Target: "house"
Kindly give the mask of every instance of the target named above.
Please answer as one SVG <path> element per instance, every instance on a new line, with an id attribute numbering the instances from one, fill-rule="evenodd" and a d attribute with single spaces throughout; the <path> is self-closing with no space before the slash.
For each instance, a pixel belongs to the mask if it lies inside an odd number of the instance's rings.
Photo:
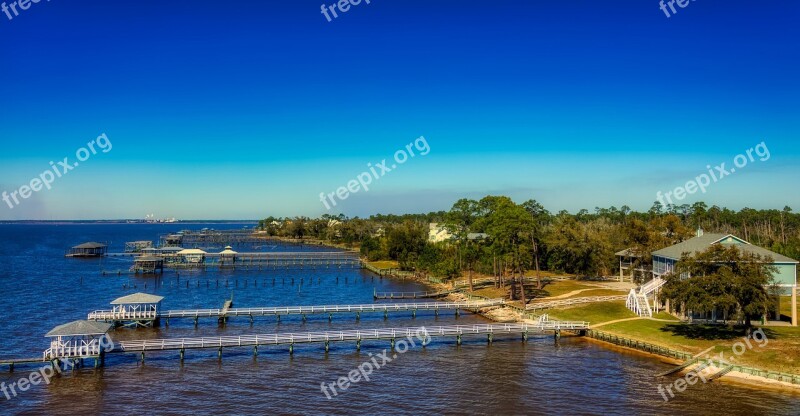
<path id="1" fill-rule="evenodd" d="M 772 258 L 771 264 L 777 270 L 773 276 L 775 283 L 782 289 L 782 295 L 791 295 L 792 311 L 792 326 L 798 326 L 797 305 L 797 269 L 798 261 L 750 243 L 732 234 L 706 233 L 699 229 L 696 236 L 680 243 L 652 252 L 652 273 L 653 279 L 641 286 L 638 290 L 632 289 L 627 302 L 629 308 L 643 316 L 652 316 L 649 297 L 653 298 L 654 307 L 658 304 L 658 294 L 665 281 L 662 277 L 675 271 L 676 265 L 685 253 L 691 256 L 705 251 L 710 247 L 716 244 L 734 246 L 743 253 L 759 255 Z M 631 253 L 620 252 L 616 254 L 622 259 L 623 255 Z"/>
<path id="2" fill-rule="evenodd" d="M 429 223 L 429 232 L 428 241 L 433 243 L 444 242 L 442 241 L 452 240 L 454 237 L 445 227 L 436 223 Z"/>

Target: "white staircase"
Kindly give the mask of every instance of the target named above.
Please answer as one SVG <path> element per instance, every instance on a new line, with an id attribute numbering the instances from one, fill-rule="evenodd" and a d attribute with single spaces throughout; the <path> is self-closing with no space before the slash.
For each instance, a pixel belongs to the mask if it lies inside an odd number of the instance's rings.
<path id="1" fill-rule="evenodd" d="M 635 288 L 630 290 L 626 303 L 626 307 L 636 313 L 637 315 L 645 317 L 652 317 L 652 309 L 648 297 L 658 291 L 666 282 L 665 280 L 657 277 L 641 286 L 638 291 Z"/>

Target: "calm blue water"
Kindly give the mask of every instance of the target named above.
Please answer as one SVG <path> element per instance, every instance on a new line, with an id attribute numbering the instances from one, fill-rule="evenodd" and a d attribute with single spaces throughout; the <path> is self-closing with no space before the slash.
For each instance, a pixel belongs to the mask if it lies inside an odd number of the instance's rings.
<path id="1" fill-rule="evenodd" d="M 557 342 L 545 335 L 524 344 L 517 339 L 502 339 L 488 347 L 484 338 L 469 340 L 459 347 L 451 340 L 436 340 L 426 348 L 413 348 L 373 373 L 370 382 L 362 381 L 328 400 L 319 384 L 333 382 L 389 347 L 378 342 L 365 343 L 359 353 L 352 344 L 333 344 L 329 354 L 319 345 L 298 346 L 291 357 L 285 347 L 261 347 L 255 360 L 249 348 L 225 350 L 221 361 L 214 350 L 188 351 L 182 366 L 175 352 L 148 355 L 144 366 L 132 355 L 110 355 L 103 369 L 84 368 L 6 399 L 0 394 L 0 414 L 236 414 L 424 414 L 777 414 L 800 414 L 800 396 L 723 384 L 695 385 L 666 404 L 656 389 L 658 383 L 671 383 L 675 378 L 656 379 L 653 375 L 669 367 L 651 358 L 612 351 L 582 339 L 564 338 Z M 425 289 L 418 284 L 379 278 L 361 270 L 317 268 L 246 271 L 166 272 L 162 278 L 102 275 L 101 270 L 128 269 L 131 259 L 76 259 L 62 257 L 66 248 L 87 241 L 108 241 L 111 251 L 122 251 L 126 240 L 156 240 L 158 235 L 186 228 L 237 228 L 241 225 L 199 224 L 0 224 L 0 288 L 6 310 L 0 325 L 5 341 L 0 348 L 0 357 L 38 357 L 49 344 L 43 335 L 56 325 L 83 318 L 92 310 L 109 308 L 110 300 L 139 291 L 163 295 L 165 309 L 218 307 L 233 294 L 236 307 L 371 303 L 373 291 L 412 291 Z M 119 329 L 111 333 L 114 340 L 150 338 L 310 331 L 315 330 L 413 326 L 487 322 L 482 317 L 442 315 L 398 313 L 384 321 L 381 314 L 364 315 L 359 323 L 349 315 L 311 317 L 304 324 L 299 317 L 256 319 L 255 323 L 234 318 L 223 328 L 210 318 L 195 328 L 190 319 L 151 329 Z M 20 369 L 13 373 L 0 373 L 0 382 L 10 384 L 29 374 Z M 279 246 L 274 251 L 321 249 L 319 247 Z"/>

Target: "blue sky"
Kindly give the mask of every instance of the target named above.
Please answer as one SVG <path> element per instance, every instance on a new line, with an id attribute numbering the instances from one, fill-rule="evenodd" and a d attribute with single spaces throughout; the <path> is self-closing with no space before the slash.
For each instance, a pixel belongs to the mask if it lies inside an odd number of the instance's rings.
<path id="1" fill-rule="evenodd" d="M 413 158 L 335 207 L 349 216 L 448 209 L 457 198 L 506 193 L 518 201 L 535 198 L 552 211 L 627 205 L 639 210 L 651 207 L 658 191 L 667 192 L 705 172 L 706 165 L 718 165 L 764 141 L 772 156 L 765 162 L 756 161 L 680 203 L 705 202 L 733 208 L 800 208 L 798 192 L 788 192 L 800 177 L 800 87 L 799 4 L 794 1 L 696 1 L 667 19 L 656 0 L 616 1 L 466 1 L 376 0 L 353 7 L 329 23 L 320 12 L 321 1 L 53 1 L 36 3 L 10 20 L 0 13 L 0 191 L 14 192 L 49 168 L 49 162 L 69 157 L 101 133 L 107 134 L 113 150 L 96 155 L 11 209 L 0 200 L 0 219 L 73 219 L 162 217 L 251 219 L 267 216 L 318 215 L 328 212 L 318 198 L 321 192 L 330 193 L 422 135 L 430 145 L 430 154 Z"/>

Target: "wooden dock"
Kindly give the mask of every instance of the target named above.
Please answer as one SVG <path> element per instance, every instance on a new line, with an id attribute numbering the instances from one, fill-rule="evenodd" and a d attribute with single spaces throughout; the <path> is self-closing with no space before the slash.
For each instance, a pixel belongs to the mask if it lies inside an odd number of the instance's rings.
<path id="1" fill-rule="evenodd" d="M 551 301 L 535 302 L 531 303 L 526 306 L 526 310 L 532 311 L 557 307 L 589 303 L 615 301 L 622 301 L 626 300 L 628 295 L 613 295 L 611 296 L 604 296 L 584 297 L 561 299 Z"/>
<path id="2" fill-rule="evenodd" d="M 95 311 L 88 314 L 87 320 L 94 321 L 123 323 L 121 322 L 165 319 L 168 323 L 168 319 L 189 319 L 212 318 L 248 317 L 252 320 L 255 317 L 271 316 L 302 315 L 305 320 L 305 315 L 322 314 L 328 314 L 330 320 L 333 313 L 354 313 L 358 319 L 361 313 L 383 313 L 386 318 L 390 312 L 411 311 L 415 317 L 417 311 L 433 311 L 437 313 L 443 310 L 467 310 L 476 311 L 483 308 L 505 305 L 505 300 L 501 299 L 459 302 L 432 302 L 410 303 L 338 305 L 304 306 L 270 307 L 233 308 L 174 310 L 160 311 L 156 313 L 152 311 L 118 312 L 103 310 Z"/>
<path id="3" fill-rule="evenodd" d="M 141 353 L 144 359 L 144 352 L 177 350 L 181 351 L 181 359 L 186 349 L 198 349 L 211 348 L 218 349 L 220 356 L 223 348 L 242 347 L 253 347 L 256 355 L 258 346 L 275 346 L 288 345 L 291 354 L 294 344 L 324 343 L 327 351 L 330 342 L 356 342 L 356 348 L 360 348 L 361 342 L 368 340 L 383 340 L 392 341 L 392 347 L 396 339 L 419 337 L 422 333 L 428 337 L 454 337 L 460 345 L 464 336 L 486 335 L 491 343 L 495 334 L 520 334 L 524 340 L 530 332 L 539 332 L 552 331 L 559 335 L 561 330 L 565 330 L 582 332 L 588 329 L 589 322 L 540 321 L 534 324 L 524 323 L 489 324 L 417 327 L 370 329 L 292 333 L 284 333 L 214 337 L 158 339 L 119 341 L 109 353 Z"/>
<path id="4" fill-rule="evenodd" d="M 446 290 L 442 291 L 416 292 L 374 292 L 373 296 L 375 300 L 398 299 L 411 299 L 434 298 L 442 297 L 452 293 L 457 292 L 457 290 Z"/>

